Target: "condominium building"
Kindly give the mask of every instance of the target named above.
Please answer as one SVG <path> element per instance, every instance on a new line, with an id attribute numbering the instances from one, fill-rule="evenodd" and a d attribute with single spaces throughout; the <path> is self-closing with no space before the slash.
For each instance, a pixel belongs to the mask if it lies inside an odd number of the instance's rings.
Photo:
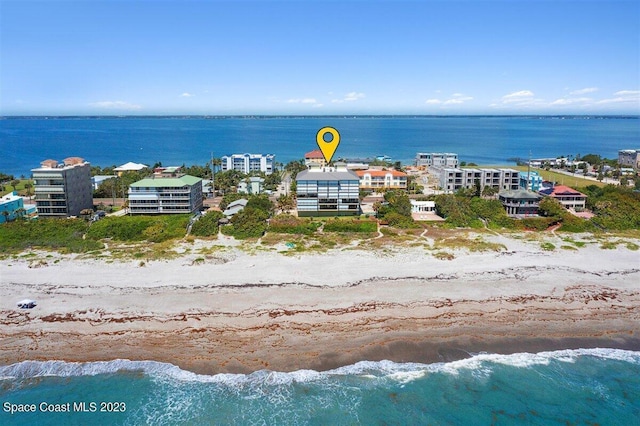
<path id="1" fill-rule="evenodd" d="M 472 168 L 468 169 L 448 168 L 444 168 L 439 171 L 440 188 L 446 192 L 455 192 L 464 188 L 473 188 L 478 183 L 481 188 L 490 187 L 498 191 L 503 190 L 517 190 L 519 187 L 519 171 L 512 169 L 494 169 L 486 168 L 478 169 Z"/>
<path id="2" fill-rule="evenodd" d="M 201 209 L 203 205 L 202 179 L 187 175 L 183 175 L 178 177 L 152 177 L 143 179 L 130 185 L 128 190 L 129 202 L 129 212 L 132 214 L 161 214 L 190 213 Z"/>
<path id="3" fill-rule="evenodd" d="M 296 180 L 297 208 L 298 216 L 332 216 L 355 215 L 360 214 L 359 193 L 359 178 L 354 172 L 344 168 L 324 167 L 322 168 L 313 168 L 298 173 Z"/>
<path id="4" fill-rule="evenodd" d="M 534 191 L 536 192 L 540 190 L 542 186 L 543 179 L 537 171 L 532 171 L 528 172 L 519 172 L 519 184 L 520 188 L 527 190 Z"/>
<path id="5" fill-rule="evenodd" d="M 449 168 L 457 168 L 459 164 L 458 155 L 454 153 L 416 153 L 415 166 L 422 168 L 426 167 Z"/>
<path id="6" fill-rule="evenodd" d="M 268 175 L 274 172 L 274 160 L 275 156 L 271 154 L 261 155 L 263 154 L 252 154 L 246 153 L 244 154 L 235 154 L 228 156 L 223 156 L 221 159 L 221 165 L 222 171 L 235 170 L 247 174 L 253 172 L 262 172 Z"/>
<path id="7" fill-rule="evenodd" d="M 79 216 L 82 209 L 93 209 L 93 189 L 91 175 L 90 164 L 80 157 L 68 157 L 60 164 L 54 160 L 46 160 L 41 163 L 41 167 L 32 169 L 34 183 L 35 199 L 39 217 L 60 217 Z"/>
<path id="8" fill-rule="evenodd" d="M 359 179 L 360 185 L 360 189 L 368 190 L 391 189 L 400 189 L 407 190 L 407 174 L 396 170 L 370 170 L 357 170 L 355 172 Z"/>
<path id="9" fill-rule="evenodd" d="M 628 149 L 626 150 L 620 150 L 618 153 L 618 164 L 621 166 L 632 167 L 635 171 L 640 170 L 640 149 Z"/>

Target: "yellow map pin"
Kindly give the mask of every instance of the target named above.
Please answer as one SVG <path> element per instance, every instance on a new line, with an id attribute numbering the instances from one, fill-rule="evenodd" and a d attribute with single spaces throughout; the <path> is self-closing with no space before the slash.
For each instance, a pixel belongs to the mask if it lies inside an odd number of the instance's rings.
<path id="1" fill-rule="evenodd" d="M 317 144 L 323 154 L 325 160 L 328 164 L 330 162 L 339 144 L 340 140 L 340 136 L 338 132 L 335 128 L 331 127 L 322 127 L 318 132 L 316 138 Z M 329 141 L 325 140 L 325 136 L 328 132 L 331 136 L 331 139 Z"/>

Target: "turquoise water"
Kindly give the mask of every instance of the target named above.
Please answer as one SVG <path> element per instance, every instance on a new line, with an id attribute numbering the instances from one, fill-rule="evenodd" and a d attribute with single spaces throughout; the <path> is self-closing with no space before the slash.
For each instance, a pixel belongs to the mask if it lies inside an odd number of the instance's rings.
<path id="1" fill-rule="evenodd" d="M 587 349 L 511 355 L 480 354 L 455 362 L 430 364 L 379 362 L 362 362 L 326 372 L 302 371 L 287 373 L 260 371 L 247 375 L 222 374 L 212 376 L 198 375 L 169 364 L 117 360 L 109 362 L 79 364 L 59 362 L 24 362 L 0 368 L 1 424 L 132 424 L 239 424 L 327 425 L 376 424 L 419 425 L 429 424 L 474 425 L 502 424 L 564 425 L 569 424 L 631 425 L 640 423 L 640 352 L 608 349 Z M 3 406 L 7 404 L 36 404 L 36 413 L 7 413 Z M 39 410 L 41 404 L 70 404 L 71 413 L 50 413 Z M 73 402 L 84 402 L 88 410 L 92 401 L 96 404 L 96 412 L 73 412 Z M 118 408 L 122 412 L 99 412 L 102 402 L 118 403 L 103 408 Z"/>
<path id="2" fill-rule="evenodd" d="M 25 119 L 12 118 L 0 120 L 0 172 L 26 176 L 46 158 L 61 159 L 70 156 L 81 156 L 97 166 L 119 165 L 131 161 L 151 165 L 158 161 L 165 165 L 206 164 L 212 153 L 217 157 L 235 153 L 253 152 L 276 154 L 276 160 L 283 163 L 304 157 L 304 153 L 316 148 L 315 134 L 323 126 L 334 126 L 341 133 L 341 142 L 335 155 L 339 157 L 367 157 L 387 155 L 398 161 L 411 164 L 417 152 L 457 152 L 461 160 L 481 164 L 508 164 L 510 158 L 547 157 L 593 153 L 609 158 L 617 158 L 618 149 L 640 149 L 640 118 L 559 117 L 361 117 L 357 118 L 309 117 L 305 118 L 233 118 L 215 119 L 193 118 L 76 118 L 54 119 L 35 118 Z"/>

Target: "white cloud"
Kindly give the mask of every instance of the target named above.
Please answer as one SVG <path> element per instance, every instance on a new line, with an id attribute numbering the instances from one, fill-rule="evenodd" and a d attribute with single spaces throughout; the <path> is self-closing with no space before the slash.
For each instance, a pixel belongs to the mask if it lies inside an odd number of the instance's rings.
<path id="1" fill-rule="evenodd" d="M 556 106 L 572 105 L 581 104 L 587 104 L 593 101 L 593 99 L 591 98 L 583 97 L 581 98 L 561 98 L 556 100 L 550 103 L 552 104 L 549 105 Z"/>
<path id="2" fill-rule="evenodd" d="M 457 105 L 465 103 L 465 102 L 473 100 L 475 98 L 459 93 L 454 93 L 450 98 L 445 100 L 435 99 L 429 99 L 425 101 L 426 104 L 431 105 Z"/>
<path id="3" fill-rule="evenodd" d="M 599 104 L 640 104 L 640 91 L 620 91 L 613 94 L 618 96 L 608 99 L 604 99 L 597 102 Z"/>
<path id="4" fill-rule="evenodd" d="M 595 92 L 599 90 L 598 88 L 594 87 L 588 87 L 590 88 L 585 88 L 577 90 L 570 92 L 570 95 L 581 95 Z"/>
<path id="5" fill-rule="evenodd" d="M 330 102 L 335 103 L 351 102 L 356 101 L 364 98 L 367 96 L 363 93 L 357 92 L 349 92 L 341 99 L 334 99 Z"/>
<path id="6" fill-rule="evenodd" d="M 193 97 L 194 95 L 190 93 L 186 92 L 183 93 L 179 96 L 182 97 Z"/>
<path id="7" fill-rule="evenodd" d="M 615 91 L 614 95 L 624 97 L 631 97 L 638 98 L 636 97 L 640 96 L 640 91 L 628 90 L 624 90 L 616 92 Z"/>
<path id="8" fill-rule="evenodd" d="M 534 97 L 534 93 L 528 90 L 521 90 L 523 91 L 514 92 L 506 95 L 502 97 L 503 104 L 504 103 L 519 102 L 530 99 Z"/>
<path id="9" fill-rule="evenodd" d="M 361 99 L 362 99 L 365 97 L 365 93 L 349 92 L 344 99 L 346 101 L 355 101 Z"/>
<path id="10" fill-rule="evenodd" d="M 295 99 L 290 99 L 285 102 L 289 103 L 293 103 L 312 104 L 316 104 L 317 102 L 315 98 L 293 98 Z"/>
<path id="11" fill-rule="evenodd" d="M 122 110 L 126 110 L 130 111 L 142 109 L 142 106 L 123 101 L 101 101 L 88 104 L 92 107 L 104 109 Z"/>

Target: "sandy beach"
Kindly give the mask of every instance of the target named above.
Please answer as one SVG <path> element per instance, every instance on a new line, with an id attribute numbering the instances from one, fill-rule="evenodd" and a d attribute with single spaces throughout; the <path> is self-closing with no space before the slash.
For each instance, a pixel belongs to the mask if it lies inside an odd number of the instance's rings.
<path id="1" fill-rule="evenodd" d="M 475 253 L 457 249 L 452 260 L 440 260 L 421 247 L 368 250 L 347 248 L 326 253 L 287 256 L 271 250 L 252 254 L 231 246 L 203 259 L 188 253 L 174 260 L 144 262 L 81 259 L 70 256 L 54 257 L 38 264 L 28 257 L 0 261 L 0 365 L 26 360 L 96 361 L 118 359 L 165 361 L 198 373 L 247 372 L 263 369 L 290 371 L 301 369 L 324 370 L 364 360 L 431 362 L 455 360 L 480 351 L 507 353 L 586 347 L 607 347 L 640 350 L 640 253 L 620 245 L 613 249 L 603 249 L 593 244 L 574 250 L 543 251 L 538 243 L 494 235 L 493 241 L 504 245 L 505 250 Z M 26 297 L 39 301 L 33 310 L 17 310 L 15 303 Z"/>

